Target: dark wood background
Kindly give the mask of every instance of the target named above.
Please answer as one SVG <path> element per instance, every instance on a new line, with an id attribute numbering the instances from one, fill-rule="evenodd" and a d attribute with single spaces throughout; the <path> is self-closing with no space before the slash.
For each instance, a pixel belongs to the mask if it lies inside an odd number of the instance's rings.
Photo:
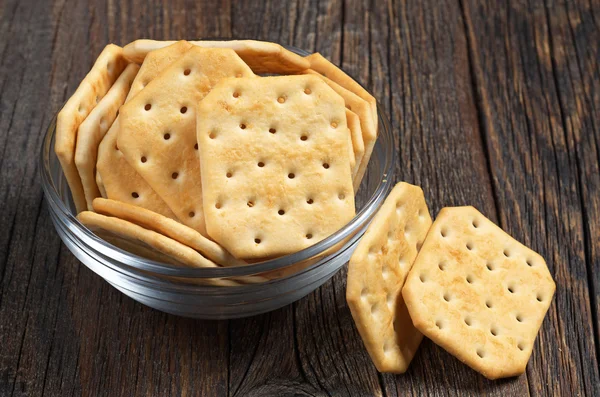
<path id="1" fill-rule="evenodd" d="M 530 395 L 600 396 L 599 356 L 600 268 L 600 6 L 599 0 L 553 1 L 454 0 L 386 1 L 299 0 L 295 1 L 94 1 L 74 3 L 64 1 L 0 0 L 0 396 L 73 396 L 309 395 L 313 396 Z M 345 269 L 308 297 L 275 312 L 243 320 L 212 322 L 180 318 L 151 310 L 122 295 L 75 259 L 60 241 L 51 224 L 40 186 L 38 159 L 42 139 L 51 118 L 76 87 L 106 43 L 125 44 L 137 38 L 177 39 L 201 37 L 247 37 L 280 42 L 319 51 L 370 87 L 391 119 L 400 157 L 396 170 L 397 179 L 422 185 L 434 215 L 442 206 L 471 204 L 545 257 L 557 284 L 556 294 L 538 338 L 525 375 L 492 383 L 466 367 L 432 343 L 425 340 L 407 374 L 399 376 L 377 373 L 361 343 L 345 301 Z"/>

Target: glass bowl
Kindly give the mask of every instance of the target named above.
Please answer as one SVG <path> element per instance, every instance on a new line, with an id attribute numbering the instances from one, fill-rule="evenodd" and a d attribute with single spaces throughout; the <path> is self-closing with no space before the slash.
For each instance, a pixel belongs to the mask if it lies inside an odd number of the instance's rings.
<path id="1" fill-rule="evenodd" d="M 393 137 L 387 119 L 378 107 L 379 129 L 378 138 L 361 186 L 356 198 L 356 216 L 341 229 L 327 238 L 301 251 L 271 260 L 238 267 L 204 268 L 184 268 L 153 261 L 125 251 L 99 238 L 77 220 L 69 188 L 54 150 L 56 118 L 52 120 L 45 136 L 41 153 L 41 174 L 43 188 L 54 227 L 67 248 L 85 265 L 123 293 L 141 303 L 161 311 L 187 317 L 210 319 L 227 319 L 251 316 L 280 308 L 305 296 L 327 281 L 347 262 L 373 216 L 379 209 L 391 188 L 393 167 L 395 162 L 395 153 Z M 235 286 L 217 286 L 206 284 L 209 279 L 236 279 L 257 275 L 271 275 L 260 282 Z M 288 46 L 289 50 L 304 56 L 308 52 Z"/>

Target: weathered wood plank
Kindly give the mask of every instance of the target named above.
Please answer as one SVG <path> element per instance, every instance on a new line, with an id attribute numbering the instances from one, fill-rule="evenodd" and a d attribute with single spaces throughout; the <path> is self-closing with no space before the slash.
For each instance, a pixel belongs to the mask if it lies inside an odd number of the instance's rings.
<path id="1" fill-rule="evenodd" d="M 556 4 L 549 2 L 545 11 L 549 22 L 549 40 L 555 80 L 557 86 L 561 113 L 565 130 L 569 140 L 568 150 L 575 155 L 579 181 L 578 186 L 582 209 L 585 256 L 587 264 L 587 275 L 592 315 L 592 324 L 595 330 L 596 358 L 600 358 L 600 238 L 600 161 L 600 51 L 598 46 L 591 44 L 600 42 L 600 3 L 590 4 L 583 2 Z"/>
<path id="2" fill-rule="evenodd" d="M 47 379 L 48 358 L 52 351 L 51 341 L 59 307 L 60 277 L 56 277 L 59 242 L 42 205 L 42 194 L 38 178 L 37 159 L 42 137 L 49 119 L 47 113 L 48 103 L 44 101 L 32 101 L 31 98 L 49 98 L 48 82 L 51 69 L 49 41 L 51 27 L 47 15 L 51 11 L 48 4 L 43 4 L 35 10 L 23 3 L 9 4 L 3 14 L 3 47 L 0 70 L 0 143 L 0 225 L 0 341 L 0 395 L 26 395 L 42 388 Z"/>
<path id="3" fill-rule="evenodd" d="M 534 348 L 533 357 L 528 366 L 531 393 L 535 395 L 575 395 L 585 390 L 593 395 L 600 393 L 598 369 L 584 244 L 585 230 L 579 186 L 580 179 L 574 145 L 581 146 L 574 135 L 578 133 L 596 135 L 589 121 L 573 129 L 573 124 L 580 117 L 570 112 L 574 108 L 561 107 L 562 96 L 586 105 L 579 108 L 583 112 L 591 107 L 589 101 L 575 97 L 566 90 L 567 67 L 578 58 L 567 60 L 564 47 L 553 47 L 553 41 L 573 44 L 573 38 L 556 39 L 562 35 L 561 27 L 568 28 L 570 22 L 561 6 L 547 11 L 542 3 L 514 2 L 515 3 L 465 1 L 465 12 L 487 143 L 501 226 L 518 239 L 531 246 L 546 258 L 557 285 L 557 292 Z M 554 14 L 552 37 L 549 32 L 547 14 Z M 597 48 L 586 48 L 596 55 L 595 61 L 597 65 Z M 556 76 L 562 76 L 557 85 Z"/>

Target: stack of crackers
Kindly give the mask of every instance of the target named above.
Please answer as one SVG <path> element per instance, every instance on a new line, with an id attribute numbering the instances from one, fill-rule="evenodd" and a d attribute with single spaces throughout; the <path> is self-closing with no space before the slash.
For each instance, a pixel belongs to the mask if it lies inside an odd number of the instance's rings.
<path id="1" fill-rule="evenodd" d="M 248 40 L 234 41 L 164 41 L 138 40 L 122 48 L 111 44 L 104 49 L 88 74 L 57 116 L 55 150 L 71 190 L 79 220 L 104 239 L 135 254 L 175 265 L 198 267 L 236 266 L 289 254 L 303 249 L 327 237 L 347 224 L 355 215 L 355 196 L 366 170 L 377 136 L 377 109 L 375 99 L 357 83 L 318 53 L 303 58 L 275 43 Z"/>
<path id="2" fill-rule="evenodd" d="M 542 257 L 518 242 L 472 207 L 443 208 L 433 223 L 421 188 L 400 182 L 392 191 L 373 220 L 349 262 L 346 297 L 358 330 L 377 369 L 382 372 L 402 373 L 406 371 L 418 348 L 424 335 L 466 364 L 490 379 L 514 376 L 523 373 L 532 351 L 536 336 L 552 300 L 555 284 Z"/>

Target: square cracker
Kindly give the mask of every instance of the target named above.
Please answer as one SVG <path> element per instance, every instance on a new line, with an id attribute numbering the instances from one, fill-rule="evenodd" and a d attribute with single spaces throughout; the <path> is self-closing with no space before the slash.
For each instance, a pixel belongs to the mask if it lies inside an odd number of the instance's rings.
<path id="1" fill-rule="evenodd" d="M 310 64 L 308 60 L 286 49 L 282 46 L 275 43 L 251 40 L 237 40 L 219 41 L 202 40 L 198 41 L 191 41 L 192 44 L 206 48 L 229 48 L 234 50 L 250 67 L 255 73 L 271 73 L 280 74 L 297 73 L 309 68 Z M 172 41 L 158 41 L 143 39 L 139 39 L 123 47 L 126 58 L 133 62 L 141 63 L 149 52 L 175 43 Z"/>
<path id="2" fill-rule="evenodd" d="M 375 98 L 357 82 L 349 76 L 342 70 L 328 60 L 319 53 L 314 53 L 304 58 L 309 61 L 311 69 L 321 74 L 357 95 L 369 103 L 371 109 L 375 130 L 377 130 L 378 119 L 377 108 L 377 104 Z"/>
<path id="3" fill-rule="evenodd" d="M 58 114 L 56 124 L 55 151 L 69 185 L 77 213 L 83 210 L 87 207 L 82 183 L 75 162 L 75 150 L 77 139 L 77 134 L 79 126 L 110 88 L 126 66 L 127 62 L 123 56 L 123 49 L 110 43 L 104 49 L 95 62 L 92 68 L 80 84 L 75 92 L 69 99 Z"/>
<path id="4" fill-rule="evenodd" d="M 255 77 L 249 67 L 230 49 L 212 49 L 193 47 L 173 63 L 121 108 L 120 119 L 120 131 L 117 138 L 118 146 L 128 162 L 167 204 L 181 222 L 202 233 L 206 233 L 202 202 L 202 188 L 198 155 L 198 143 L 196 139 L 196 105 L 212 88 L 221 78 L 238 76 Z"/>
<path id="5" fill-rule="evenodd" d="M 344 99 L 345 105 L 348 109 L 352 111 L 359 117 L 361 130 L 363 138 L 364 152 L 357 174 L 354 180 L 355 191 L 358 191 L 364 175 L 377 138 L 377 131 L 374 124 L 370 107 L 367 102 L 355 94 L 331 80 L 310 69 L 303 73 L 317 75 L 330 86 L 337 93 Z"/>
<path id="6" fill-rule="evenodd" d="M 98 148 L 97 174 L 102 180 L 105 191 L 103 197 L 129 203 L 156 212 L 167 217 L 175 219 L 176 217 L 167 205 L 125 159 L 122 153 L 117 147 L 117 138 L 119 131 L 119 120 L 118 116 Z M 150 52 L 146 57 L 133 82 L 125 102 L 137 95 L 144 87 L 167 67 L 186 52 L 192 45 L 185 41 L 179 41 L 167 47 Z"/>
<path id="7" fill-rule="evenodd" d="M 352 144 L 352 154 L 355 160 L 354 165 L 352 170 L 353 184 L 355 179 L 358 174 L 358 169 L 361 163 L 362 159 L 364 155 L 364 144 L 362 136 L 362 132 L 360 126 L 360 120 L 358 116 L 353 112 L 347 108 L 346 112 L 347 124 L 350 131 L 351 140 Z M 357 191 L 359 186 L 355 185 L 354 186 L 355 193 Z"/>
<path id="8" fill-rule="evenodd" d="M 98 198 L 93 201 L 93 209 L 98 213 L 126 220 L 142 227 L 156 232 L 171 238 L 199 252 L 204 256 L 219 265 L 226 266 L 239 266 L 246 265 L 247 263 L 233 257 L 222 247 L 213 241 L 206 238 L 195 230 L 184 225 L 176 221 L 141 207 L 107 199 Z"/>
<path id="9" fill-rule="evenodd" d="M 346 296 L 354 321 L 372 360 L 380 372 L 402 373 L 406 371 L 422 339 L 422 335 L 413 325 L 401 293 L 401 289 L 432 222 L 421 188 L 405 183 L 400 183 L 395 186 L 374 218 L 349 261 Z"/>
<path id="10" fill-rule="evenodd" d="M 218 84 L 198 106 L 198 133 L 205 214 L 208 234 L 237 257 L 245 259 L 271 257 L 292 253 L 307 247 L 330 235 L 352 219 L 355 213 L 351 171 L 349 165 L 349 144 L 345 110 L 342 98 L 316 76 L 298 75 L 249 79 L 227 79 Z"/>
<path id="11" fill-rule="evenodd" d="M 551 302 L 555 289 L 555 284 L 542 257 L 518 242 L 472 207 L 443 208 L 432 226 L 403 288 L 403 295 L 415 326 L 425 335 L 463 362 L 490 379 L 513 376 L 523 373 L 531 353 L 536 336 Z"/>
<path id="12" fill-rule="evenodd" d="M 81 179 L 86 200 L 88 210 L 92 210 L 92 203 L 93 199 L 100 196 L 100 191 L 95 178 L 96 163 L 99 144 L 117 116 L 118 111 L 120 107 L 124 102 L 126 97 L 129 92 L 131 84 L 139 69 L 139 66 L 135 64 L 129 64 L 106 94 L 98 103 L 83 122 L 81 124 L 78 130 L 75 157 L 75 163 Z"/>

